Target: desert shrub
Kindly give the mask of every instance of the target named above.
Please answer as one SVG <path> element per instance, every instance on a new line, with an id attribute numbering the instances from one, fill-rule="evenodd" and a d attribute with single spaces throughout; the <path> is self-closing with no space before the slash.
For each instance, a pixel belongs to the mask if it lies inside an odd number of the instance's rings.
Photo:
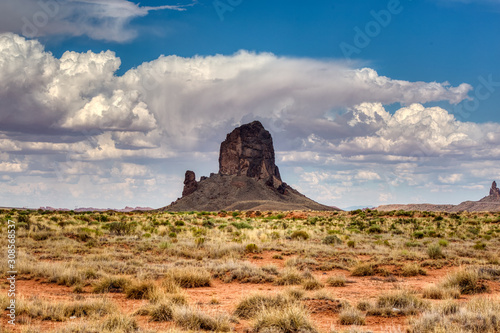
<path id="1" fill-rule="evenodd" d="M 352 268 L 351 273 L 352 276 L 371 276 L 375 275 L 375 270 L 372 264 L 359 264 Z"/>
<path id="2" fill-rule="evenodd" d="M 208 267 L 208 268 L 216 278 L 220 278 L 222 281 L 227 283 L 236 280 L 242 283 L 258 283 L 273 282 L 275 279 L 273 275 L 275 274 L 274 269 L 269 267 L 265 269 L 264 267 L 260 268 L 248 262 L 241 262 L 230 260 L 223 263 L 214 263 Z"/>
<path id="3" fill-rule="evenodd" d="M 1 293 L 3 294 L 0 294 L 0 310 L 5 310 L 8 305 L 9 307 L 10 302 L 10 298 L 6 295 L 8 294 Z"/>
<path id="4" fill-rule="evenodd" d="M 133 232 L 137 224 L 133 223 L 127 223 L 123 221 L 118 221 L 120 222 L 112 222 L 107 224 L 108 229 L 111 234 L 120 235 L 125 235 L 129 234 Z"/>
<path id="5" fill-rule="evenodd" d="M 368 301 L 361 300 L 357 305 L 356 308 L 361 311 L 368 311 L 371 307 L 372 309 L 372 304 Z"/>
<path id="6" fill-rule="evenodd" d="M 443 287 L 450 288 L 458 288 L 461 294 L 472 294 L 481 293 L 487 291 L 487 286 L 481 281 L 480 276 L 477 270 L 471 269 L 462 269 L 447 275 L 445 279 L 442 284 Z"/>
<path id="7" fill-rule="evenodd" d="M 360 311 L 354 308 L 348 308 L 341 311 L 338 318 L 339 324 L 344 325 L 364 325 L 365 323 L 365 315 Z"/>
<path id="8" fill-rule="evenodd" d="M 344 287 L 346 284 L 346 280 L 345 276 L 341 275 L 335 275 L 327 278 L 327 285 L 331 286 L 332 287 Z"/>
<path id="9" fill-rule="evenodd" d="M 294 240 L 305 240 L 309 239 L 310 236 L 309 235 L 306 231 L 302 230 L 297 230 L 292 233 L 290 237 Z"/>
<path id="10" fill-rule="evenodd" d="M 442 239 L 438 241 L 438 244 L 443 247 L 447 247 L 449 244 L 449 242 L 447 240 L 443 239 Z"/>
<path id="11" fill-rule="evenodd" d="M 134 319 L 122 314 L 114 314 L 105 319 L 102 325 L 103 331 L 118 332 L 128 333 L 135 332 L 139 329 L 137 322 Z"/>
<path id="12" fill-rule="evenodd" d="M 292 268 L 288 268 L 283 271 L 275 281 L 274 284 L 277 285 L 297 285 L 302 283 L 303 282 L 303 278 L 300 272 L 296 269 Z"/>
<path id="13" fill-rule="evenodd" d="M 402 290 L 394 292 L 388 294 L 379 296 L 376 303 L 376 308 L 381 309 L 388 309 L 394 312 L 400 313 L 406 315 L 412 315 L 417 313 L 427 307 L 426 303 L 417 297 L 411 292 L 406 290 Z M 371 314 L 375 314 L 373 311 Z"/>
<path id="14" fill-rule="evenodd" d="M 251 225 L 245 222 L 234 222 L 230 224 L 238 229 L 250 229 L 250 230 L 254 229 Z"/>
<path id="15" fill-rule="evenodd" d="M 170 279 L 174 281 L 182 287 L 186 288 L 207 287 L 211 285 L 211 276 L 209 272 L 204 269 L 196 267 L 191 267 L 187 266 L 189 267 L 173 268 L 168 270 L 166 275 L 166 279 Z"/>
<path id="16" fill-rule="evenodd" d="M 347 246 L 350 248 L 355 248 L 355 241 L 351 240 L 350 239 L 347 243 Z"/>
<path id="17" fill-rule="evenodd" d="M 150 315 L 151 321 L 160 322 L 166 322 L 171 321 L 173 320 L 174 306 L 171 302 L 161 302 L 159 303 L 154 305 L 149 308 L 148 313 Z"/>
<path id="18" fill-rule="evenodd" d="M 487 245 L 484 243 L 480 241 L 478 241 L 473 247 L 474 249 L 479 250 L 485 250 Z"/>
<path id="19" fill-rule="evenodd" d="M 380 225 L 375 225 L 377 224 L 370 226 L 367 230 L 368 233 L 382 233 L 383 231 Z"/>
<path id="20" fill-rule="evenodd" d="M 307 333 L 316 333 L 318 331 L 309 320 L 308 314 L 304 308 L 297 304 L 291 304 L 291 305 L 279 308 L 266 308 L 260 311 L 254 322 L 253 327 L 253 332 L 265 332 L 288 333 L 296 332 Z"/>
<path id="21" fill-rule="evenodd" d="M 331 245 L 332 244 L 342 244 L 342 241 L 338 236 L 334 235 L 327 235 L 322 241 L 323 244 Z"/>
<path id="22" fill-rule="evenodd" d="M 247 244 L 245 248 L 245 252 L 249 253 L 253 253 L 258 252 L 258 246 L 256 244 L 252 243 L 248 244 Z"/>
<path id="23" fill-rule="evenodd" d="M 106 276 L 95 283 L 93 287 L 93 293 L 116 293 L 123 292 L 126 288 L 130 286 L 132 282 L 129 278 L 118 276 Z"/>
<path id="24" fill-rule="evenodd" d="M 30 234 L 30 236 L 33 240 L 38 241 L 42 241 L 46 240 L 50 238 L 52 234 L 52 232 L 46 231 L 41 231 L 37 232 L 34 232 Z"/>
<path id="25" fill-rule="evenodd" d="M 16 316 L 26 315 L 31 318 L 37 318 L 42 320 L 59 321 L 63 321 L 70 317 L 86 317 L 95 315 L 98 316 L 103 316 L 112 313 L 117 310 L 115 304 L 108 300 L 104 299 L 96 299 L 80 301 L 66 302 L 58 303 L 41 300 L 37 298 L 29 300 L 23 298 L 19 299 Z"/>
<path id="26" fill-rule="evenodd" d="M 414 333 L 454 332 L 467 333 L 491 333 L 500 332 L 500 322 L 498 319 L 498 313 L 500 313 L 500 301 L 490 299 L 483 298 L 479 299 L 473 299 L 463 305 L 455 303 L 446 303 L 439 308 L 433 310 L 423 314 L 421 317 L 413 319 L 407 332 Z"/>
<path id="27" fill-rule="evenodd" d="M 413 236 L 413 237 L 417 239 L 421 239 L 424 238 L 424 234 L 425 235 L 423 231 L 416 231 L 412 234 Z"/>
<path id="28" fill-rule="evenodd" d="M 438 244 L 430 244 L 427 249 L 427 253 L 430 259 L 439 259 L 444 257 L 444 255 L 442 251 L 442 247 Z"/>
<path id="29" fill-rule="evenodd" d="M 445 288 L 440 286 L 432 285 L 425 288 L 424 287 L 423 293 L 423 297 L 429 299 L 434 299 L 436 300 L 441 299 L 454 298 L 455 299 L 460 297 L 460 290 L 457 288 L 453 288 L 449 287 Z"/>
<path id="30" fill-rule="evenodd" d="M 324 284 L 320 282 L 320 281 L 313 277 L 314 278 L 309 278 L 304 280 L 302 284 L 302 287 L 306 290 L 317 290 L 323 288 L 324 288 Z"/>
<path id="31" fill-rule="evenodd" d="M 231 327 L 229 317 L 222 315 L 211 316 L 198 310 L 187 307 L 180 307 L 174 309 L 174 322 L 181 327 L 185 329 L 198 331 L 201 330 L 208 331 L 227 332 L 231 330 Z"/>
<path id="32" fill-rule="evenodd" d="M 423 269 L 422 269 L 420 265 L 416 263 L 411 263 L 413 264 L 405 264 L 402 268 L 402 275 L 406 277 L 422 275 L 426 275 L 426 271 Z"/>
<path id="33" fill-rule="evenodd" d="M 289 296 L 281 295 L 283 294 L 271 295 L 255 294 L 242 299 L 236 307 L 234 314 L 239 317 L 246 319 L 255 317 L 258 313 L 264 309 L 269 308 L 281 308 L 286 306 L 294 302 L 294 298 Z"/>
<path id="34" fill-rule="evenodd" d="M 154 294 L 158 288 L 153 281 L 143 281 L 139 282 L 133 283 L 125 288 L 125 293 L 127 298 L 132 299 L 150 299 Z"/>

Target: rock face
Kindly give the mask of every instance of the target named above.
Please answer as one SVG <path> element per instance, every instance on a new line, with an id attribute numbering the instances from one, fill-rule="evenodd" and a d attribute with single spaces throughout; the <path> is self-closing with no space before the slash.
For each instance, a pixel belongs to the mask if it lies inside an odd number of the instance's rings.
<path id="1" fill-rule="evenodd" d="M 500 198 L 500 190 L 497 186 L 496 181 L 493 181 L 492 186 L 490 190 L 490 196 L 496 198 Z"/>
<path id="2" fill-rule="evenodd" d="M 160 210 L 174 211 L 263 210 L 289 211 L 294 210 L 313 210 L 317 211 L 340 210 L 335 207 L 322 205 L 306 197 L 282 181 L 278 168 L 275 163 L 275 154 L 271 135 L 258 120 L 254 122 L 240 126 L 227 135 L 220 147 L 219 166 L 219 174 L 210 173 L 210 177 L 201 177 L 197 183 L 194 171 L 187 171 L 185 175 L 184 188 L 181 198 Z"/>
<path id="3" fill-rule="evenodd" d="M 273 187 L 278 188 L 282 183 L 278 167 L 275 164 L 275 156 L 272 137 L 259 121 L 254 122 L 240 126 L 227 135 L 226 140 L 221 143 L 219 159 L 219 173 L 222 175 L 230 175 L 245 176 L 253 178 L 257 180 L 264 180 Z"/>
<path id="4" fill-rule="evenodd" d="M 182 194 L 183 197 L 193 193 L 197 190 L 198 186 L 198 182 L 196 181 L 196 177 L 194 172 L 189 170 L 185 172 L 184 188 Z"/>

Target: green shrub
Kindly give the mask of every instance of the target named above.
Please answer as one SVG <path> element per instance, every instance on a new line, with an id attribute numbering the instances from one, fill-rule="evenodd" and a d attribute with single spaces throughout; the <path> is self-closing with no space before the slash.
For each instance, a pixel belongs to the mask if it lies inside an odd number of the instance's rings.
<path id="1" fill-rule="evenodd" d="M 334 235 L 329 235 L 325 237 L 322 242 L 324 244 L 330 245 L 333 244 L 342 244 L 342 241 L 338 236 Z"/>
<path id="2" fill-rule="evenodd" d="M 245 248 L 245 252 L 250 253 L 254 253 L 258 252 L 258 246 L 256 244 L 252 243 L 251 244 L 247 244 Z"/>
<path id="3" fill-rule="evenodd" d="M 438 244 L 430 244 L 427 249 L 427 253 L 430 259 L 439 259 L 444 257 L 444 255 L 442 251 L 442 247 Z"/>
<path id="4" fill-rule="evenodd" d="M 309 235 L 306 231 L 301 230 L 297 230 L 292 233 L 290 237 L 292 237 L 290 238 L 296 240 L 300 239 L 305 240 L 309 239 L 310 236 Z"/>

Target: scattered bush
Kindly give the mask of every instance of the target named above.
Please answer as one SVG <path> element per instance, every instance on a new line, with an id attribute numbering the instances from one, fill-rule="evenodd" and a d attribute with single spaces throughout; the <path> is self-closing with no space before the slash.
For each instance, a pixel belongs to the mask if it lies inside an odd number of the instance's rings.
<path id="1" fill-rule="evenodd" d="M 310 236 L 309 235 L 306 231 L 301 230 L 297 230 L 292 233 L 290 237 L 294 240 L 305 240 L 309 239 Z"/>
<path id="2" fill-rule="evenodd" d="M 344 287 L 346 284 L 346 280 L 345 276 L 341 275 L 335 275 L 327 278 L 327 284 L 332 287 Z"/>
<path id="3" fill-rule="evenodd" d="M 325 237 L 322 242 L 324 244 L 330 245 L 335 244 L 342 244 L 342 241 L 338 236 L 334 235 L 329 235 Z"/>
<path id="4" fill-rule="evenodd" d="M 265 308 L 261 311 L 259 313 L 255 320 L 253 327 L 253 332 L 274 332 L 287 333 L 291 332 L 312 333 L 317 333 L 318 331 L 309 320 L 308 314 L 304 308 L 296 303 L 291 305 L 279 308 Z"/>
<path id="5" fill-rule="evenodd" d="M 481 293 L 487 291 L 487 286 L 481 281 L 480 276 L 477 270 L 471 269 L 462 269 L 448 275 L 447 276 L 442 284 L 443 287 L 448 288 L 458 288 L 461 294 L 472 294 Z"/>
<path id="6" fill-rule="evenodd" d="M 187 288 L 207 287 L 211 285 L 211 276 L 209 272 L 204 269 L 196 267 L 191 267 L 187 267 L 177 268 L 172 268 L 167 271 L 166 278 L 171 280 L 178 284 L 180 287 Z"/>
<path id="7" fill-rule="evenodd" d="M 295 269 L 291 268 L 287 268 L 289 269 L 285 269 L 275 281 L 274 284 L 277 285 L 297 285 L 302 283 L 303 282 L 303 278 L 299 271 Z"/>
<path id="8" fill-rule="evenodd" d="M 183 307 L 179 307 L 174 309 L 174 314 L 173 318 L 175 323 L 181 327 L 185 329 L 197 331 L 201 330 L 206 331 L 227 332 L 231 330 L 230 321 L 228 317 L 224 315 L 210 316 L 204 313 L 199 310 L 190 308 L 185 306 Z"/>
<path id="9" fill-rule="evenodd" d="M 117 276 L 108 276 L 101 279 L 94 284 L 93 289 L 93 293 L 119 293 L 124 292 L 125 289 L 130 286 L 132 282 L 129 278 Z"/>
<path id="10" fill-rule="evenodd" d="M 427 249 L 427 253 L 430 259 L 439 259 L 444 257 L 444 255 L 442 251 L 442 247 L 438 244 L 430 244 Z"/>
<path id="11" fill-rule="evenodd" d="M 241 300 L 236 307 L 235 314 L 238 317 L 246 319 L 255 317 L 261 310 L 268 308 L 282 308 L 294 302 L 294 298 L 282 295 L 283 294 L 271 295 L 256 294 L 247 297 Z"/>
<path id="12" fill-rule="evenodd" d="M 323 288 L 324 288 L 324 284 L 315 278 L 309 278 L 305 280 L 304 280 L 302 284 L 302 287 L 306 290 L 317 290 Z"/>
<path id="13" fill-rule="evenodd" d="M 371 276 L 375 275 L 375 271 L 373 265 L 371 264 L 357 264 L 351 271 L 351 275 L 354 276 Z"/>
<path id="14" fill-rule="evenodd" d="M 406 277 L 416 276 L 421 275 L 426 275 L 426 271 L 425 270 L 421 268 L 419 264 L 414 263 L 412 264 L 405 264 L 402 268 L 402 275 Z"/>
<path id="15" fill-rule="evenodd" d="M 354 308 L 348 308 L 346 309 L 341 311 L 338 318 L 339 324 L 344 325 L 364 325 L 365 323 L 365 315 L 360 311 Z"/>

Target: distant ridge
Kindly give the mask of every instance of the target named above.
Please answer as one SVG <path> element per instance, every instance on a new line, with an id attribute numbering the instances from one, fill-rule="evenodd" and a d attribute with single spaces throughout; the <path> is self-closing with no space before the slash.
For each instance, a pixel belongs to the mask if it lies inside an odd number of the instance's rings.
<path id="1" fill-rule="evenodd" d="M 327 211 L 340 210 L 336 207 L 322 205 L 306 197 L 282 181 L 278 168 L 275 162 L 275 154 L 271 135 L 258 120 L 254 122 L 240 126 L 227 135 L 226 139 L 221 143 L 219 159 L 219 172 L 208 177 L 201 177 L 200 181 L 196 181 L 195 172 L 187 170 L 185 174 L 184 187 L 181 198 L 160 210 L 169 211 L 191 211 L 278 210 L 282 211 L 301 210 Z"/>
<path id="2" fill-rule="evenodd" d="M 402 210 L 411 211 L 430 211 L 453 212 L 462 212 L 466 211 L 471 212 L 500 212 L 500 190 L 497 186 L 496 182 L 494 180 L 490 189 L 489 195 L 477 201 L 466 201 L 457 205 L 447 204 L 440 205 L 428 204 L 395 204 L 378 206 L 376 209 L 382 211 Z"/>

